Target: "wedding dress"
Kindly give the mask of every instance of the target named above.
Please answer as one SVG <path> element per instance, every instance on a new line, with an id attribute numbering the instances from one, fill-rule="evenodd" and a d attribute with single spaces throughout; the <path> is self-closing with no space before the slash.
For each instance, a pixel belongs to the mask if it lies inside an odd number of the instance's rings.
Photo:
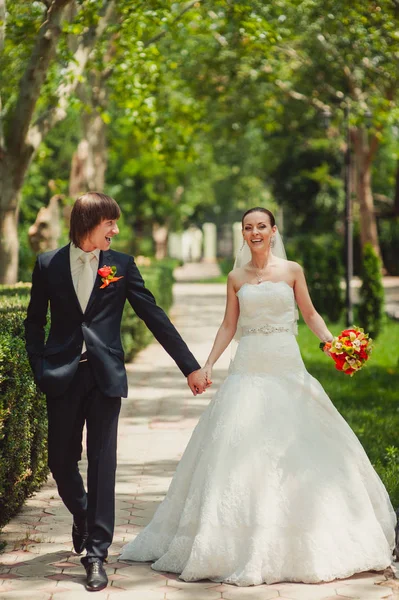
<path id="1" fill-rule="evenodd" d="M 121 560 L 154 561 L 152 568 L 158 571 L 179 573 L 184 581 L 205 579 L 245 586 L 284 581 L 313 583 L 347 577 L 357 572 L 383 569 L 391 564 L 396 518 L 385 488 L 372 466 L 355 434 L 335 408 L 319 383 L 305 369 L 294 334 L 295 308 L 293 289 L 285 282 L 264 281 L 258 285 L 244 284 L 238 293 L 242 335 L 227 378 L 201 417 L 179 464 L 167 495 L 148 526 L 122 550 Z"/>

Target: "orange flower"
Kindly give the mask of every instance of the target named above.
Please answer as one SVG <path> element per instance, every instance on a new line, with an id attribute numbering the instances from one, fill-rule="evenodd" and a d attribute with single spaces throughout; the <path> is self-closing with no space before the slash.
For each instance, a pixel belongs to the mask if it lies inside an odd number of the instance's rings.
<path id="1" fill-rule="evenodd" d="M 98 269 L 98 273 L 101 277 L 101 279 L 103 283 L 104 284 L 100 286 L 100 290 L 107 287 L 112 283 L 117 281 L 122 278 L 123 278 L 123 276 L 117 277 L 115 277 L 117 270 L 116 266 L 112 266 L 112 267 L 105 265 L 102 268 Z"/>
<path id="2" fill-rule="evenodd" d="M 104 285 L 100 286 L 100 289 L 102 289 L 109 286 L 107 285 L 111 284 L 109 283 L 115 282 L 124 277 L 122 276 L 118 277 L 113 277 L 110 279 L 108 279 L 102 278 L 103 284 Z"/>
<path id="3" fill-rule="evenodd" d="M 104 265 L 102 268 L 98 269 L 98 274 L 102 277 L 107 278 L 111 273 L 112 275 L 112 268 L 109 266 Z"/>

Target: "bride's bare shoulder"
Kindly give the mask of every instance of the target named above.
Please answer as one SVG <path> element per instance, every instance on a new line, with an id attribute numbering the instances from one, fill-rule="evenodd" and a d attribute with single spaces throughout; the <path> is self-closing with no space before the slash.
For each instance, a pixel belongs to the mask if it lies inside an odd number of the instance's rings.
<path id="1" fill-rule="evenodd" d="M 238 267 L 229 272 L 228 277 L 228 282 L 230 282 L 233 286 L 235 290 L 239 289 L 243 280 L 245 279 L 246 272 L 245 271 L 245 267 Z"/>
<path id="2" fill-rule="evenodd" d="M 298 274 L 302 272 L 303 271 L 302 266 L 298 263 L 294 261 L 287 260 L 288 266 L 288 267 L 293 274 Z"/>

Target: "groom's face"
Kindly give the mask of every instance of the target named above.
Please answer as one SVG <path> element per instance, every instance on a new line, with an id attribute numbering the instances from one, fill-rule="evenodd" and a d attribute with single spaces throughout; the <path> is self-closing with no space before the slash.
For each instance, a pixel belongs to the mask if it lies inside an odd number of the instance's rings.
<path id="1" fill-rule="evenodd" d="M 88 235 L 84 243 L 85 248 L 81 248 L 87 251 L 98 249 L 105 251 L 109 249 L 111 245 L 112 238 L 120 232 L 116 220 L 103 219 L 101 223 L 94 228 Z"/>

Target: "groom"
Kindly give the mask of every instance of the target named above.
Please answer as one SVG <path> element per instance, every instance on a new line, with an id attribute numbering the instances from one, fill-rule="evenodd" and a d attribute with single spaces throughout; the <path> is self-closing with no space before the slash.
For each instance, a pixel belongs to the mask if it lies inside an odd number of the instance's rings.
<path id="1" fill-rule="evenodd" d="M 126 299 L 184 374 L 194 395 L 203 392 L 207 385 L 199 365 L 178 333 L 145 285 L 132 257 L 110 249 L 112 238 L 119 233 L 117 223 L 121 209 L 112 198 L 101 193 L 89 192 L 80 197 L 73 206 L 70 225 L 70 245 L 38 256 L 32 278 L 31 298 L 25 322 L 26 347 L 37 385 L 46 394 L 48 417 L 48 462 L 62 500 L 73 516 L 72 538 L 75 551 L 80 554 L 86 548 L 87 554 L 81 561 L 87 571 L 87 590 L 98 591 L 107 586 L 107 577 L 103 564 L 113 537 L 114 517 L 117 426 L 122 397 L 127 397 L 127 381 L 120 335 L 122 313 Z M 78 467 L 82 449 L 82 433 L 85 422 L 87 427 L 88 489 L 86 493 Z M 45 326 L 49 303 L 51 327 L 45 342 Z"/>

